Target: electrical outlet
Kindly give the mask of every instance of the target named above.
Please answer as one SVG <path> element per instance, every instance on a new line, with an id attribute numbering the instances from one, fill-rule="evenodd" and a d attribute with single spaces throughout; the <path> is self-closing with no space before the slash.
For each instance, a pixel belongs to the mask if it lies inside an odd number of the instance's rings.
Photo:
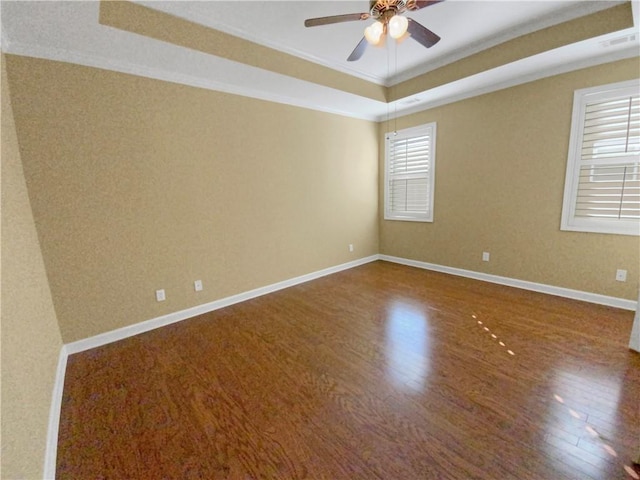
<path id="1" fill-rule="evenodd" d="M 627 272 L 626 270 L 622 269 L 617 269 L 616 274 L 616 281 L 625 282 L 626 282 Z"/>
<path id="2" fill-rule="evenodd" d="M 160 290 L 156 290 L 155 295 L 156 293 L 156 300 L 159 302 L 164 301 L 166 298 L 164 289 L 158 289 Z"/>
<path id="3" fill-rule="evenodd" d="M 488 262 L 490 259 L 490 253 L 488 252 L 483 252 L 482 255 L 482 260 L 486 262 Z"/>
<path id="4" fill-rule="evenodd" d="M 197 291 L 202 291 L 203 289 L 203 285 L 201 280 L 198 280 L 194 281 L 194 290 Z"/>
<path id="5" fill-rule="evenodd" d="M 354 246 L 353 244 L 349 244 L 348 249 L 349 247 L 349 252 L 353 252 L 354 250 Z"/>

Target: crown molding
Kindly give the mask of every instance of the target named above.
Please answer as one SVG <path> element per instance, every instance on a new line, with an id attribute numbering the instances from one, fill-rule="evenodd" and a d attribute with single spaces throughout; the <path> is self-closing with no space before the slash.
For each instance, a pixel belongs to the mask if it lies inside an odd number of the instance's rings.
<path id="1" fill-rule="evenodd" d="M 410 96 L 389 104 L 390 108 L 390 114 L 376 117 L 379 122 L 427 110 L 448 104 L 538 80 L 569 72 L 630 58 L 638 57 L 640 42 L 636 41 L 624 48 L 604 52 L 597 56 L 592 56 L 587 58 L 539 69 L 530 72 L 512 76 L 506 75 L 507 79 L 503 81 L 491 81 L 498 75 L 500 70 L 507 68 L 512 69 L 517 69 L 519 63 L 528 60 L 525 59 L 468 77 L 462 79 L 452 83 Z M 468 84 L 478 83 L 484 86 L 475 88 L 468 86 L 460 86 L 457 92 L 450 94 L 440 94 L 439 90 L 455 89 L 455 84 Z M 401 105 L 410 101 L 410 106 L 403 108 L 394 108 L 395 104 Z M 411 98 L 421 98 L 425 99 L 411 102 Z M 428 99 L 436 96 L 434 100 Z"/>
<path id="2" fill-rule="evenodd" d="M 426 64 L 420 65 L 393 76 L 385 82 L 385 86 L 390 87 L 445 66 L 516 38 L 550 27 L 626 3 L 624 0 L 616 0 L 607 2 L 587 1 L 580 4 L 581 11 L 578 15 L 572 7 L 567 7 L 562 11 L 553 15 L 546 15 L 528 23 L 491 37 L 468 47 L 460 49 L 444 57 L 436 58 Z"/>
<path id="3" fill-rule="evenodd" d="M 259 38 L 258 36 L 223 23 L 213 18 L 209 18 L 207 23 L 199 22 L 195 20 L 198 16 L 194 9 L 186 2 L 180 5 L 180 10 L 188 14 L 179 16 L 184 20 L 202 25 L 207 28 L 211 28 L 230 35 L 285 53 L 351 76 L 380 85 L 386 86 L 385 79 L 381 77 L 364 73 L 348 67 L 341 65 L 334 64 L 314 55 L 309 54 L 293 47 L 276 42 L 269 39 Z M 173 15 L 178 16 L 171 8 L 166 8 L 170 3 L 159 2 L 156 0 L 133 0 L 134 3 L 156 10 Z"/>
<path id="4" fill-rule="evenodd" d="M 288 96 L 251 88 L 246 86 L 212 80 L 211 78 L 191 75 L 170 70 L 111 59 L 97 55 L 89 55 L 68 50 L 37 45 L 29 45 L 21 43 L 10 43 L 4 51 L 10 54 L 49 60 L 59 61 L 154 79 L 221 92 L 253 98 L 333 114 L 370 121 L 376 121 L 379 115 L 362 113 L 357 110 L 335 108 L 326 104 L 310 101 L 304 94 L 299 97 Z M 332 89 L 271 72 L 266 72 L 270 75 L 277 75 L 298 85 L 306 85 L 315 88 L 337 91 Z M 254 70 L 256 75 L 266 71 L 246 65 L 243 67 Z M 351 96 L 343 91 L 338 93 Z"/>

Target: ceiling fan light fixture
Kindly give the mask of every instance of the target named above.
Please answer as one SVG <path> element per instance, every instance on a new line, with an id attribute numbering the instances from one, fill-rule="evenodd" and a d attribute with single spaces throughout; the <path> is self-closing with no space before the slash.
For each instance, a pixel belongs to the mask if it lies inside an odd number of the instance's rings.
<path id="1" fill-rule="evenodd" d="M 369 43 L 372 45 L 378 45 L 384 31 L 384 27 L 382 23 L 377 21 L 371 25 L 365 28 L 364 34 L 367 41 Z"/>
<path id="2" fill-rule="evenodd" d="M 359 42 L 348 57 L 347 61 L 352 62 L 360 59 L 367 49 L 367 45 L 372 45 L 382 49 L 386 45 L 387 33 L 398 44 L 410 37 L 427 49 L 439 42 L 440 37 L 436 34 L 411 18 L 404 17 L 403 13 L 424 8 L 441 2 L 444 0 L 369 0 L 370 9 L 368 12 L 345 14 L 313 18 L 309 18 L 304 21 L 305 28 L 347 22 L 364 21 L 370 19 L 374 20 L 373 24 L 364 29 L 364 36 Z"/>
<path id="3" fill-rule="evenodd" d="M 408 27 L 408 19 L 401 15 L 394 15 L 389 21 L 389 34 L 392 38 L 397 39 L 401 38 L 407 31 Z"/>

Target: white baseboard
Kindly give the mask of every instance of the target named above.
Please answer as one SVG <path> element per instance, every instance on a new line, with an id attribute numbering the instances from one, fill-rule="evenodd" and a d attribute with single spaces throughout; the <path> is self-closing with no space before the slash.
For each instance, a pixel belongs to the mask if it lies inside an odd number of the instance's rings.
<path id="1" fill-rule="evenodd" d="M 568 298 L 635 311 L 638 302 L 630 300 L 560 287 L 451 267 L 381 254 L 377 254 L 262 287 L 218 300 L 162 316 L 74 342 L 66 344 L 66 353 L 69 355 L 107 344 L 225 307 L 341 271 L 378 260 L 382 260 L 391 262 L 489 282 Z"/>
<path id="2" fill-rule="evenodd" d="M 454 275 L 523 289 L 578 300 L 634 311 L 637 307 L 638 302 L 630 300 L 560 287 L 506 277 L 446 266 L 381 254 L 377 257 L 381 260 Z"/>
<path id="3" fill-rule="evenodd" d="M 66 343 L 67 354 L 73 354 L 120 340 L 209 312 L 270 293 L 335 273 L 378 260 L 378 254 L 356 260 L 279 282 L 201 305 L 193 307 L 111 331 L 67 344 Z"/>
<path id="4" fill-rule="evenodd" d="M 55 480 L 58 437 L 61 408 L 65 377 L 68 354 L 67 348 L 64 344 L 60 351 L 54 384 L 52 392 L 45 453 L 45 458 L 43 472 L 43 480 Z"/>
<path id="5" fill-rule="evenodd" d="M 635 351 L 640 353 L 640 309 L 639 307 L 636 311 L 633 324 L 632 326 L 632 330 L 629 343 L 629 348 Z M 640 306 L 640 290 L 639 288 L 638 299 L 638 305 Z"/>

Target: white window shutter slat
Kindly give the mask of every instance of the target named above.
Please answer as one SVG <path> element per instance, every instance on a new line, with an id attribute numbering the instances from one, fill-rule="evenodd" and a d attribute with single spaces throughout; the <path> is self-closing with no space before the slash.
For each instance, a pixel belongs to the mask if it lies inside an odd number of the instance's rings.
<path id="1" fill-rule="evenodd" d="M 609 159 L 624 159 L 637 153 L 640 146 L 640 96 L 632 94 L 606 100 L 598 100 L 586 103 L 581 152 L 581 160 L 589 162 L 580 166 L 576 199 L 575 216 L 580 217 L 618 219 L 640 219 L 640 198 L 637 193 L 640 186 L 640 165 L 637 160 L 622 164 L 599 163 L 598 160 Z"/>
<path id="2" fill-rule="evenodd" d="M 386 136 L 386 156 L 385 219 L 424 221 L 431 221 L 433 213 L 433 172 L 435 157 L 435 123 L 430 124 L 404 130 Z"/>
<path id="3" fill-rule="evenodd" d="M 571 145 L 567 167 L 567 177 L 563 210 L 562 229 L 571 230 L 640 235 L 640 90 L 638 80 L 612 85 L 577 91 L 574 98 L 574 116 L 572 122 Z"/>

